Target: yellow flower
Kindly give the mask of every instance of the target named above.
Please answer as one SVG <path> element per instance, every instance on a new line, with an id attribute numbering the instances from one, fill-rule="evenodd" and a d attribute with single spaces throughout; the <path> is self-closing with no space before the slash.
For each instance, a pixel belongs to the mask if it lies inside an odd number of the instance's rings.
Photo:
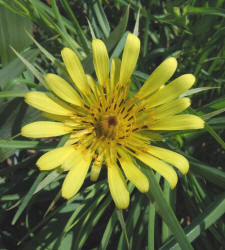
<path id="1" fill-rule="evenodd" d="M 129 204 L 129 194 L 124 176 L 130 181 L 142 192 L 147 192 L 149 188 L 149 183 L 147 178 L 142 172 L 136 161 L 138 159 L 157 172 L 166 179 L 173 189 L 177 183 L 177 175 L 171 164 L 183 174 L 187 174 L 189 166 L 188 161 L 183 156 L 169 150 L 151 145 L 152 141 L 162 138 L 158 131 L 197 129 L 204 127 L 204 122 L 199 117 L 188 114 L 178 114 L 186 109 L 190 104 L 190 98 L 179 98 L 179 96 L 194 84 L 195 78 L 192 74 L 185 74 L 166 84 L 176 70 L 177 62 L 175 58 L 168 58 L 152 73 L 138 92 L 134 96 L 129 95 L 130 79 L 136 65 L 140 49 L 140 41 L 135 35 L 130 33 L 127 37 L 122 59 L 114 58 L 109 71 L 109 59 L 105 44 L 99 38 L 92 41 L 93 61 L 98 83 L 89 75 L 85 74 L 84 70 L 76 54 L 69 48 L 62 49 L 62 58 L 74 85 L 72 86 L 62 78 L 54 74 L 47 74 L 45 80 L 52 93 L 40 92 L 30 92 L 25 95 L 25 101 L 30 105 L 44 112 L 45 116 L 56 121 L 37 121 L 22 127 L 22 135 L 27 137 L 38 138 L 71 134 L 64 146 L 45 153 L 37 162 L 37 166 L 42 170 L 49 170 L 59 167 L 65 171 L 68 171 L 62 187 L 62 196 L 67 199 L 75 195 L 81 187 L 91 165 L 90 179 L 96 182 L 103 164 L 107 166 L 109 188 L 113 199 L 117 207 L 121 209 L 127 208 Z"/>

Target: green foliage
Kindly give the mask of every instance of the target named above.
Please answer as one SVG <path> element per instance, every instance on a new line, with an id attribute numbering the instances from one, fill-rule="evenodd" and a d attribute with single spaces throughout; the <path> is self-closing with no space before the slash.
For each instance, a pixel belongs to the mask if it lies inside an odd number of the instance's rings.
<path id="1" fill-rule="evenodd" d="M 225 100 L 225 76 L 224 65 L 225 58 L 224 29 L 225 19 L 225 0 L 209 1 L 137 1 L 133 0 L 101 1 L 76 1 L 62 0 L 56 1 L 24 0 L 0 1 L 1 60 L 0 79 L 0 195 L 1 206 L 0 211 L 0 249 L 144 249 L 224 249 L 225 224 L 223 218 L 225 210 L 225 176 L 224 167 L 225 143 L 223 139 L 225 134 Z M 159 176 L 149 169 L 145 169 L 150 181 L 150 192 L 146 195 L 142 195 L 130 184 L 131 202 L 128 210 L 122 212 L 116 209 L 111 199 L 106 180 L 106 173 L 102 173 L 98 182 L 93 184 L 86 178 L 85 183 L 78 195 L 67 202 L 60 197 L 60 189 L 64 174 L 57 171 L 40 173 L 35 164 L 41 153 L 64 144 L 66 137 L 59 140 L 26 140 L 20 136 L 20 128 L 25 124 L 39 119 L 40 113 L 25 104 L 22 97 L 30 90 L 41 90 L 45 84 L 43 75 L 48 72 L 67 75 L 64 66 L 61 62 L 60 51 L 63 47 L 70 47 L 78 54 L 87 72 L 93 73 L 91 50 L 91 35 L 87 20 L 91 23 L 94 35 L 105 42 L 111 57 L 120 56 L 123 48 L 127 31 L 138 32 L 142 45 L 138 65 L 133 77 L 132 91 L 136 91 L 142 85 L 148 74 L 168 56 L 176 56 L 179 64 L 175 77 L 184 73 L 193 73 L 196 77 L 197 81 L 193 90 L 188 91 L 184 94 L 192 97 L 193 109 L 189 109 L 188 113 L 195 113 L 206 120 L 205 130 L 195 131 L 172 132 L 164 135 L 163 147 L 170 148 L 184 155 L 190 161 L 190 171 L 186 177 L 180 176 L 177 188 L 171 191 L 166 182 L 161 181 Z M 139 8 L 139 26 L 136 22 Z"/>

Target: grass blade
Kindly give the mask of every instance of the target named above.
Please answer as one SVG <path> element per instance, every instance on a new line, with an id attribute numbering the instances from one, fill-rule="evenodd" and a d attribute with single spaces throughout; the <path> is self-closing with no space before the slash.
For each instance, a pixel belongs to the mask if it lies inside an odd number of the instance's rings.
<path id="1" fill-rule="evenodd" d="M 28 204 L 32 197 L 36 188 L 46 174 L 47 173 L 44 172 L 40 173 L 38 177 L 36 179 L 29 191 L 24 198 L 16 213 L 13 218 L 12 223 L 12 225 L 16 225 L 15 224 L 22 213 Z"/>
<path id="2" fill-rule="evenodd" d="M 147 194 L 147 196 L 151 199 L 153 198 L 155 201 L 159 210 L 159 212 L 163 219 L 167 224 L 174 236 L 178 242 L 182 250 L 188 250 L 193 249 L 193 248 L 190 243 L 178 221 L 172 209 L 169 205 L 164 197 L 161 189 L 159 185 L 155 180 L 155 176 L 152 170 L 148 168 L 148 170 L 146 167 L 145 172 L 148 177 L 151 184 L 151 186 L 150 190 Z"/>
<path id="3" fill-rule="evenodd" d="M 201 233 L 206 230 L 222 216 L 225 212 L 225 193 L 224 193 L 218 197 L 200 216 L 196 217 L 192 224 L 185 229 L 186 234 L 188 238 L 191 242 L 201 235 Z M 171 240 L 161 247 L 160 250 L 164 250 L 171 249 L 176 250 L 180 249 L 178 245 L 174 240 L 175 239 L 171 239 Z"/>

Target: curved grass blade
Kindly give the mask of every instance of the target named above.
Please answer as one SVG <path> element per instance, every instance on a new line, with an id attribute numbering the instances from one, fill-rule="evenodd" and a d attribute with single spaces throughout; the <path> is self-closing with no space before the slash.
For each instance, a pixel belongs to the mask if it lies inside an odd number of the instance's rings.
<path id="1" fill-rule="evenodd" d="M 154 240 L 155 234 L 155 207 L 153 203 L 151 202 L 149 202 L 149 211 L 148 228 L 148 250 L 154 250 L 155 248 Z"/>
<path id="2" fill-rule="evenodd" d="M 108 196 L 99 207 L 96 207 L 95 213 L 93 213 L 94 209 L 90 211 L 88 215 L 85 219 L 86 223 L 85 225 L 79 233 L 78 231 L 78 235 L 77 239 L 79 243 L 78 246 L 78 248 L 73 248 L 76 249 L 82 249 L 84 244 L 88 238 L 94 227 L 98 222 L 101 217 L 111 202 L 111 198 L 112 197 Z"/>
<path id="3" fill-rule="evenodd" d="M 190 243 L 178 221 L 172 209 L 169 205 L 164 197 L 161 189 L 159 185 L 155 180 L 155 176 L 152 170 L 146 167 L 147 168 L 143 169 L 146 174 L 148 177 L 151 184 L 150 189 L 147 195 L 150 200 L 154 199 L 154 200 L 157 205 L 158 211 L 162 217 L 163 219 L 167 224 L 180 246 L 182 250 L 189 250 L 193 249 L 193 248 Z"/>
<path id="4" fill-rule="evenodd" d="M 106 39 L 109 35 L 110 31 L 110 26 L 107 18 L 103 8 L 101 4 L 100 5 L 99 1 L 95 1 L 92 7 L 93 7 L 94 14 L 95 14 L 99 24 Z"/>
<path id="5" fill-rule="evenodd" d="M 12 47 L 10 46 L 13 51 L 18 57 L 25 65 L 31 72 L 39 81 L 46 89 L 49 89 L 45 82 L 43 77 L 41 73 L 25 58 Z"/>
<path id="6" fill-rule="evenodd" d="M 38 177 L 36 179 L 29 191 L 24 198 L 16 213 L 13 218 L 12 223 L 12 225 L 15 225 L 16 222 L 26 207 L 28 203 L 31 199 L 34 194 L 34 192 L 36 188 L 46 174 L 47 173 L 44 172 L 40 173 Z"/>
<path id="7" fill-rule="evenodd" d="M 6 98 L 15 97 L 13 98 L 20 97 L 24 97 L 25 93 L 29 92 L 28 91 L 18 90 L 11 90 L 9 91 L 1 91 L 0 94 L 0 98 Z"/>
<path id="8" fill-rule="evenodd" d="M 225 193 L 224 193 L 218 197 L 217 198 L 207 209 L 192 222 L 192 224 L 185 229 L 186 235 L 191 242 L 195 240 L 198 236 L 199 237 L 202 232 L 206 230 L 220 218 L 225 212 Z M 178 245 L 173 238 L 173 239 L 169 240 L 166 244 L 161 247 L 160 250 L 165 250 L 169 249 L 176 250 L 180 249 Z"/>
<path id="9" fill-rule="evenodd" d="M 10 80 L 12 80 L 20 75 L 26 68 L 26 67 L 21 61 L 19 58 L 16 58 L 0 70 L 0 85 L 3 89 L 5 87 Z M 20 54 L 24 57 L 24 58 L 31 62 L 33 62 L 39 53 L 40 52 L 36 49 L 32 49 Z"/>
<path id="10" fill-rule="evenodd" d="M 116 209 L 116 213 L 122 229 L 122 231 L 125 237 L 127 245 L 128 250 L 130 249 L 130 246 L 127 234 L 126 225 L 123 217 L 122 210 Z"/>
<path id="11" fill-rule="evenodd" d="M 11 140 L 0 140 L 0 147 L 3 148 L 9 148 L 26 149 L 37 149 L 46 151 L 52 149 L 56 147 L 56 142 L 43 142 L 35 141 Z"/>
<path id="12" fill-rule="evenodd" d="M 111 236 L 114 228 L 117 221 L 116 211 L 115 209 L 111 216 L 109 220 L 104 233 L 100 244 L 100 249 L 102 250 L 106 250 Z"/>

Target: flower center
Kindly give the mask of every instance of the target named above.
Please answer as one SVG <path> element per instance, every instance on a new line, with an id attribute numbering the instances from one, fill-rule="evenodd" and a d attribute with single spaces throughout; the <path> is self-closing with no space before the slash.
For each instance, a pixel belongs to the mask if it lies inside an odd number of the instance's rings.
<path id="1" fill-rule="evenodd" d="M 121 143 L 125 142 L 132 133 L 135 126 L 136 120 L 136 116 L 140 109 L 135 100 L 131 98 L 127 98 L 128 86 L 123 86 L 118 83 L 115 87 L 113 92 L 109 93 L 99 86 L 99 94 L 97 102 L 93 103 L 90 107 L 89 111 L 91 115 L 92 119 L 92 124 L 96 137 L 100 140 L 107 143 L 110 141 L 114 141 L 117 143 Z"/>
<path id="2" fill-rule="evenodd" d="M 115 127 L 117 124 L 117 120 L 115 116 L 110 116 L 110 118 L 109 116 L 107 120 L 108 124 L 109 129 L 111 127 Z"/>
<path id="3" fill-rule="evenodd" d="M 99 120 L 97 123 L 96 130 L 97 132 L 97 136 L 102 137 L 102 136 L 108 138 L 114 139 L 116 137 L 117 133 L 118 127 L 120 127 L 120 124 L 115 114 L 109 114 L 105 113 L 107 114 L 100 114 Z"/>

